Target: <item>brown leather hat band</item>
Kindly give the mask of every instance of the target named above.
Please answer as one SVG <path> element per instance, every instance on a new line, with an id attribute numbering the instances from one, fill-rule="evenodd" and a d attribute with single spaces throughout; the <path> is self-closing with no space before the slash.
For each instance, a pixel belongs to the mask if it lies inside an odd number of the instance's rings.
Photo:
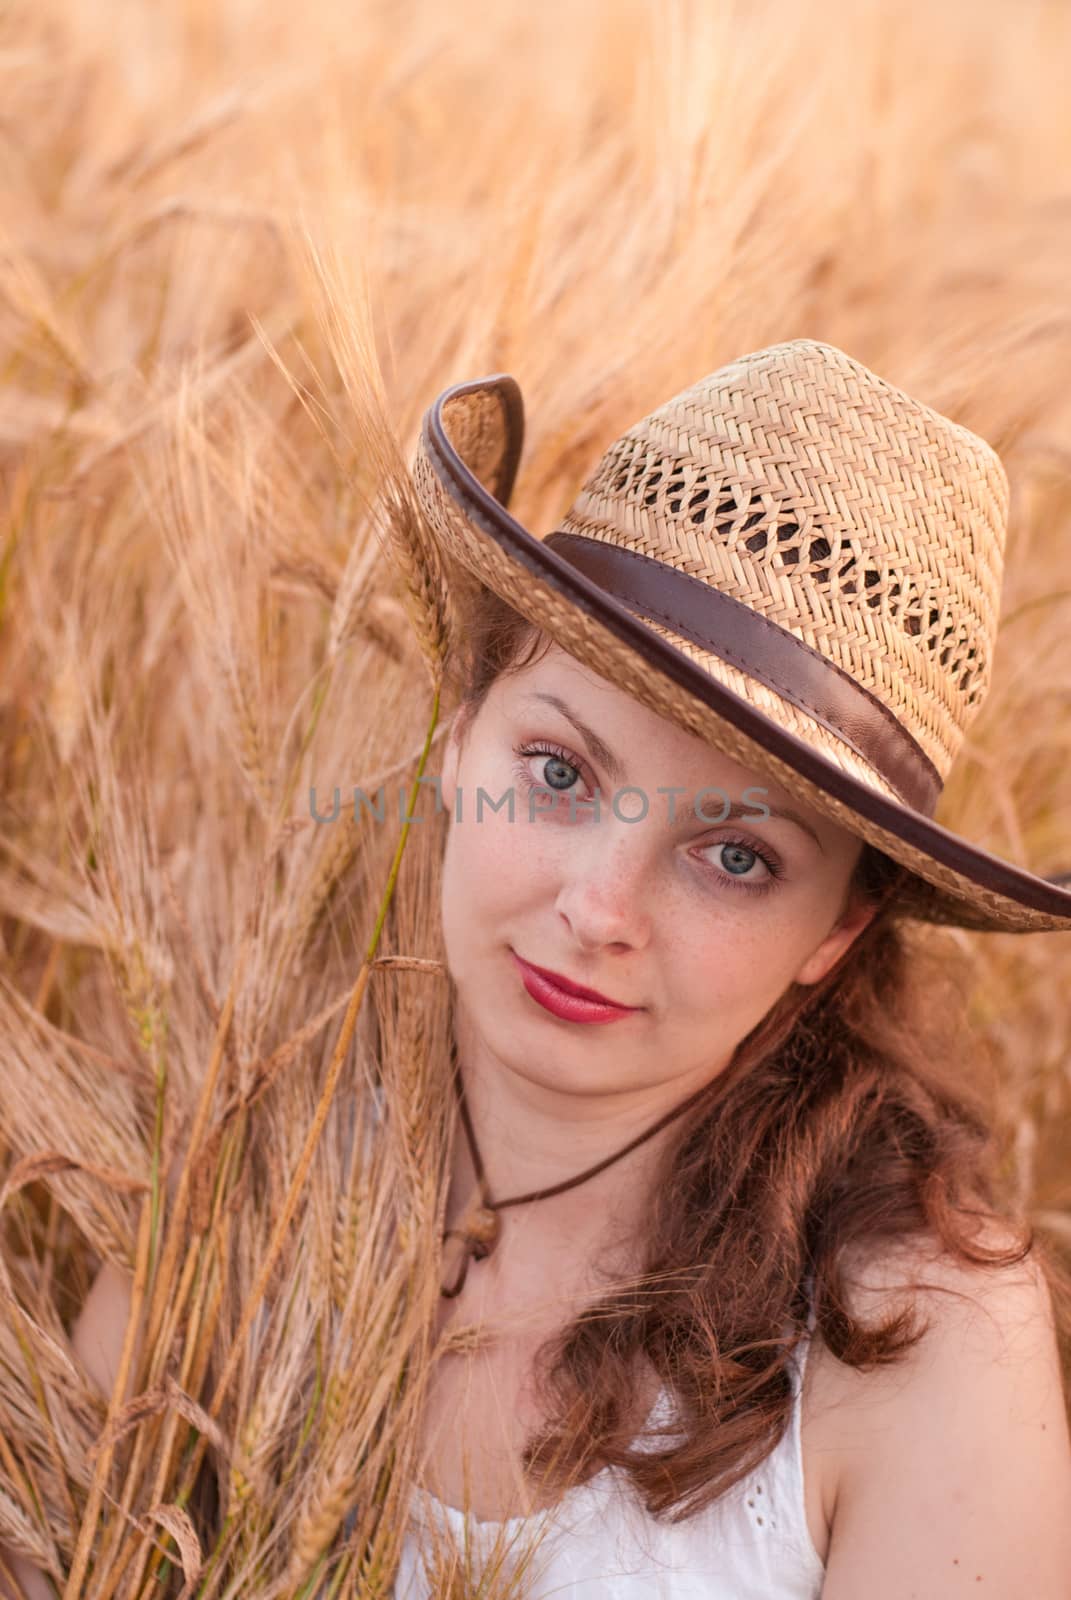
<path id="1" fill-rule="evenodd" d="M 754 678 L 812 717 L 865 760 L 907 805 L 928 817 L 933 814 L 943 783 L 930 759 L 890 710 L 840 668 L 796 636 L 729 595 L 665 563 L 608 542 L 562 531 L 550 534 L 543 543 L 637 615 L 662 624 Z"/>

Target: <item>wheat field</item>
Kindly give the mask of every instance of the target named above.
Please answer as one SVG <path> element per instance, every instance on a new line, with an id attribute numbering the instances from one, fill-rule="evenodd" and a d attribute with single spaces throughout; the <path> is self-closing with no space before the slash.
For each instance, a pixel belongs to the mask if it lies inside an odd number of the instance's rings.
<path id="1" fill-rule="evenodd" d="M 828 340 L 991 441 L 1013 490 L 994 686 L 940 802 L 937 819 L 983 847 L 1042 874 L 1071 869 L 1071 188 L 1071 12 L 1061 0 L 751 0 L 545 0 L 544 4 L 341 0 L 21 0 L 0 17 L 0 1543 L 47 1572 L 47 1594 L 108 1599 L 389 1595 L 437 1289 L 436 1230 L 452 1118 L 445 1075 L 448 999 L 436 923 L 439 827 L 358 824 L 344 802 L 355 787 L 411 792 L 434 765 L 451 708 L 440 691 L 452 620 L 406 479 L 423 412 L 446 384 L 505 370 L 522 384 L 528 428 L 512 512 L 546 533 L 610 440 L 673 393 L 741 353 L 796 336 Z M 1006 1146 L 1006 1195 L 1071 1254 L 1071 936 L 932 933 L 969 973 L 978 1041 L 964 1070 L 986 1074 Z M 108 1393 L 71 1347 L 71 1327 L 94 1276 L 106 1262 L 134 1274 L 134 1306 L 118 1378 Z M 523 1595 L 526 1563 L 504 1555 L 499 1587 L 480 1589 L 462 1550 L 442 1550 L 437 1595 Z"/>

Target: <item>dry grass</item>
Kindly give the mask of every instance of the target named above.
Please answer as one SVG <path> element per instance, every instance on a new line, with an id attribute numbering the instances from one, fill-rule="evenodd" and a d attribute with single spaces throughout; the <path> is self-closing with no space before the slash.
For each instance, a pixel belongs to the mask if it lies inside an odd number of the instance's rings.
<path id="1" fill-rule="evenodd" d="M 612 437 L 699 374 L 759 345 L 805 334 L 830 340 L 980 432 L 1001 451 L 1014 488 L 1002 634 L 993 691 L 942 803 L 940 818 L 988 848 L 1042 871 L 1071 867 L 1071 423 L 1067 62 L 1071 16 L 1060 0 L 769 3 L 403 4 L 39 1 L 6 9 L 0 29 L 0 1032 L 0 1540 L 46 1569 L 64 1598 L 386 1596 L 396 1564 L 438 1280 L 436 1227 L 452 1117 L 445 1076 L 449 1001 L 436 928 L 440 826 L 401 827 L 395 796 L 436 767 L 454 619 L 438 561 L 408 494 L 406 469 L 424 408 L 447 382 L 504 369 L 522 381 L 529 427 L 514 512 L 546 532 Z M 941 933 L 976 956 L 978 1028 L 1000 1062 L 1000 1118 L 1018 1134 L 1008 1190 L 1070 1246 L 1071 937 Z M 134 1273 L 136 1308 L 116 1392 L 102 1395 L 69 1346 L 71 1323 L 102 1260 Z M 433 1592 L 454 1597 L 523 1594 L 528 1560 L 502 1550 L 497 1586 L 447 1547 Z M 387 823 L 354 822 L 350 797 L 385 784 Z"/>

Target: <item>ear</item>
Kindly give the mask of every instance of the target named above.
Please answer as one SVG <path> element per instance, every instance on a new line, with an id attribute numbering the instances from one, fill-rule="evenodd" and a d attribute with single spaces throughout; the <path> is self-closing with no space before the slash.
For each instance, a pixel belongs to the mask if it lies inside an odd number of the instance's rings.
<path id="1" fill-rule="evenodd" d="M 806 985 L 812 985 L 821 981 L 846 952 L 856 938 L 872 920 L 878 909 L 872 902 L 858 898 L 850 901 L 847 908 L 826 938 L 807 960 L 796 975 L 795 982 Z"/>

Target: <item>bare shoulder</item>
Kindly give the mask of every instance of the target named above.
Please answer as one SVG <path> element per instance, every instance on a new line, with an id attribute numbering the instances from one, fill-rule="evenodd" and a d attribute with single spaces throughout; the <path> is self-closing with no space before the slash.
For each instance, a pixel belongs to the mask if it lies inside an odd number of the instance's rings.
<path id="1" fill-rule="evenodd" d="M 125 1332 L 131 1306 L 133 1277 L 106 1260 L 96 1275 L 72 1329 L 71 1342 L 87 1371 L 105 1397 L 110 1395 L 119 1367 Z"/>
<path id="2" fill-rule="evenodd" d="M 966 1328 L 982 1319 L 1013 1329 L 1023 1320 L 1038 1329 L 1053 1328 L 1053 1313 L 1048 1286 L 1036 1257 L 1032 1254 L 1008 1266 L 984 1266 L 952 1258 L 932 1242 L 912 1241 L 885 1245 L 879 1252 L 854 1252 L 845 1258 L 844 1277 L 847 1301 L 852 1314 L 870 1324 L 887 1318 L 891 1313 L 911 1307 L 939 1338 L 952 1327 Z M 975 1243 L 987 1250 L 1007 1250 L 1020 1241 L 1011 1225 L 995 1219 L 979 1227 Z"/>
<path id="3" fill-rule="evenodd" d="M 952 1357 L 967 1358 L 972 1351 L 986 1363 L 998 1359 L 1013 1362 L 1057 1358 L 1053 1307 L 1047 1283 L 1033 1255 L 1009 1267 L 987 1268 L 954 1260 L 932 1246 L 916 1243 L 890 1244 L 877 1253 L 857 1253 L 845 1259 L 845 1296 L 850 1313 L 870 1327 L 903 1310 L 911 1310 L 927 1330 L 919 1344 L 889 1365 L 862 1370 L 836 1359 L 816 1330 L 809 1354 L 803 1404 L 821 1435 L 823 1453 L 852 1455 L 860 1450 L 861 1411 L 874 1413 L 920 1383 L 917 1375 Z M 980 1231 L 979 1240 L 988 1248 L 1005 1248 L 1017 1241 L 1007 1224 L 993 1222 Z"/>
<path id="4" fill-rule="evenodd" d="M 845 1264 L 846 1297 L 852 1314 L 870 1326 L 908 1307 L 927 1330 L 919 1343 L 892 1364 L 861 1371 L 835 1359 L 816 1332 L 807 1366 L 802 1413 L 830 1531 L 824 1600 L 866 1591 L 875 1600 L 908 1593 L 954 1595 L 984 1580 L 988 1593 L 1067 1599 L 1071 1569 L 1071 1443 L 1051 1298 L 1043 1273 L 1033 1255 L 1009 1267 L 989 1268 L 956 1262 L 932 1248 L 912 1243 Z M 993 1222 L 978 1234 L 982 1244 L 1004 1248 L 1016 1241 L 1008 1225 Z"/>

